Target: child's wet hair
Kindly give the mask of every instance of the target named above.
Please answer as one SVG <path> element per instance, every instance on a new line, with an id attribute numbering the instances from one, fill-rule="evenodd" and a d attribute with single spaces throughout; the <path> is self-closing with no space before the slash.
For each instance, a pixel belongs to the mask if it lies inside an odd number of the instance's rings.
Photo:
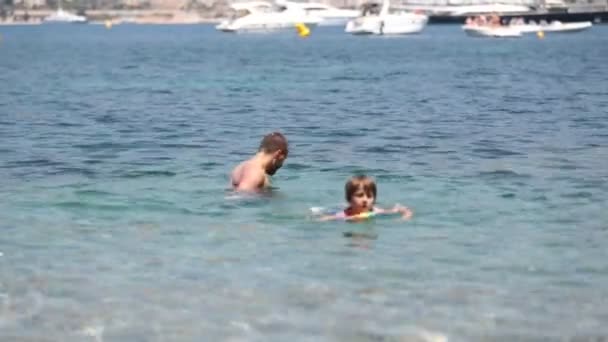
<path id="1" fill-rule="evenodd" d="M 370 177 L 364 175 L 352 176 L 346 183 L 345 186 L 345 197 L 347 202 L 351 201 L 353 195 L 361 188 L 368 196 L 373 194 L 374 200 L 377 196 L 377 189 L 375 181 Z"/>

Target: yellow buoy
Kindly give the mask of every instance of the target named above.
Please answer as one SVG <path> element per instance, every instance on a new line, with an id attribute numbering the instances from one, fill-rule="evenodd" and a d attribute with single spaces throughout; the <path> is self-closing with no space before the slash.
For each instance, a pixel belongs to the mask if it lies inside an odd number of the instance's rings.
<path id="1" fill-rule="evenodd" d="M 539 39 L 543 39 L 545 35 L 543 31 L 539 31 L 537 32 L 537 36 Z"/>
<path id="2" fill-rule="evenodd" d="M 295 25 L 299 36 L 302 37 L 306 37 L 310 35 L 310 29 L 303 23 L 298 23 Z"/>
<path id="3" fill-rule="evenodd" d="M 112 21 L 108 20 L 105 21 L 105 26 L 107 29 L 111 29 L 113 24 L 112 25 Z"/>

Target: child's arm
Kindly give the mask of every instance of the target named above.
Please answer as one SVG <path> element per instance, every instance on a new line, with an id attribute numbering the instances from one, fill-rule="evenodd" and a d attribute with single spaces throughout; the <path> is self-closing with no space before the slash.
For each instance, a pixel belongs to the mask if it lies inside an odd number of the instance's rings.
<path id="1" fill-rule="evenodd" d="M 409 220 L 413 215 L 413 211 L 408 208 L 408 207 L 400 205 L 401 204 L 396 204 L 393 208 L 392 210 L 397 213 L 399 213 L 401 214 L 403 219 Z"/>
<path id="2" fill-rule="evenodd" d="M 406 219 L 410 219 L 413 215 L 413 212 L 408 208 L 399 204 L 396 204 L 392 209 L 388 209 L 376 208 L 374 209 L 376 213 L 383 214 L 393 214 L 397 213 L 401 214 L 402 218 L 408 220 Z"/>

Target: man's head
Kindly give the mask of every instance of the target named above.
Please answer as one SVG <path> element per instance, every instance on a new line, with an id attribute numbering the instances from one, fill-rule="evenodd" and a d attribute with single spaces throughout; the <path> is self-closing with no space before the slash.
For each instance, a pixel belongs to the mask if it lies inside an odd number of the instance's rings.
<path id="1" fill-rule="evenodd" d="M 270 162 L 266 165 L 265 170 L 268 175 L 274 175 L 278 169 L 282 167 L 284 161 L 287 157 L 288 153 L 288 143 L 285 137 L 280 132 L 274 132 L 264 136 L 261 142 L 258 151 L 263 153 L 270 158 Z"/>

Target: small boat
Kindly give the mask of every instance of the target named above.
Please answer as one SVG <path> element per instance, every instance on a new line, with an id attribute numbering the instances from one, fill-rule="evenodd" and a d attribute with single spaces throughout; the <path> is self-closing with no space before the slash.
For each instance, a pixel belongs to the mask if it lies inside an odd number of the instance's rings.
<path id="1" fill-rule="evenodd" d="M 504 38 L 516 38 L 522 36 L 522 31 L 515 27 L 507 26 L 490 26 L 468 25 L 464 25 L 462 28 L 464 32 L 468 35 L 476 37 Z"/>
<path id="2" fill-rule="evenodd" d="M 287 6 L 298 7 L 309 15 L 320 17 L 322 20 L 319 24 L 319 26 L 341 26 L 346 24 L 350 20 L 356 18 L 359 14 L 359 10 L 337 8 L 326 4 L 315 2 L 286 2 Z"/>
<path id="3" fill-rule="evenodd" d="M 83 16 L 76 15 L 69 12 L 65 11 L 60 7 L 57 11 L 44 18 L 42 22 L 49 23 L 87 23 L 87 18 Z"/>
<path id="4" fill-rule="evenodd" d="M 390 0 L 384 0 L 381 6 L 376 3 L 369 3 L 364 5 L 360 16 L 348 22 L 345 28 L 345 32 L 357 35 L 399 35 L 419 33 L 424 29 L 428 21 L 428 16 L 422 14 L 396 9 L 390 8 Z"/>
<path id="5" fill-rule="evenodd" d="M 45 23 L 87 23 L 88 19 L 83 16 L 73 14 L 62 9 L 62 2 L 63 1 L 59 0 L 57 4 L 57 11 L 44 18 L 43 21 Z"/>
<path id="6" fill-rule="evenodd" d="M 267 31 L 283 29 L 295 29 L 295 25 L 305 25 L 309 27 L 318 25 L 323 20 L 319 17 L 310 15 L 299 8 L 291 6 L 287 3 L 278 4 L 273 4 L 263 1 L 251 1 L 253 2 L 238 3 L 232 4 L 233 15 L 216 26 L 216 29 L 225 32 Z"/>

